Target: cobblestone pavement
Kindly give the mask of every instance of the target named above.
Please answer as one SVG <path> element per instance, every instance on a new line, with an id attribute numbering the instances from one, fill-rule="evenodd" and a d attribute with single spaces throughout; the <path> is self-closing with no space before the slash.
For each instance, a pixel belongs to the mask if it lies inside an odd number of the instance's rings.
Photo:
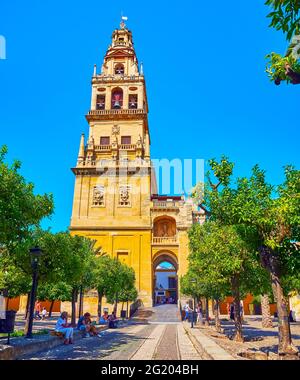
<path id="1" fill-rule="evenodd" d="M 103 360 L 142 360 L 140 359 L 151 360 L 202 359 L 201 356 L 182 327 L 182 323 L 179 319 L 179 314 L 175 305 L 162 305 L 166 307 L 159 307 L 141 311 L 131 323 L 116 329 L 111 329 L 103 332 L 101 337 L 84 338 L 76 341 L 74 345 L 60 346 L 53 349 L 25 356 L 18 359 L 45 360 L 77 360 L 81 359 L 88 360 L 94 359 Z"/>
<path id="2" fill-rule="evenodd" d="M 248 350 L 255 351 L 261 351 L 267 353 L 277 353 L 278 349 L 278 324 L 276 319 L 273 319 L 273 328 L 262 328 L 261 321 L 261 316 L 245 316 L 243 326 L 243 333 L 245 340 L 244 344 L 229 339 L 226 337 L 234 335 L 235 330 L 233 321 L 230 321 L 224 314 L 221 321 L 225 334 L 220 334 L 216 332 L 213 325 L 213 320 L 210 328 L 202 326 L 196 325 L 194 329 L 200 329 L 200 331 L 214 340 L 217 344 L 223 348 L 236 359 L 243 360 L 243 359 L 239 354 Z M 293 342 L 297 347 L 300 352 L 300 322 L 291 323 L 291 330 Z"/>

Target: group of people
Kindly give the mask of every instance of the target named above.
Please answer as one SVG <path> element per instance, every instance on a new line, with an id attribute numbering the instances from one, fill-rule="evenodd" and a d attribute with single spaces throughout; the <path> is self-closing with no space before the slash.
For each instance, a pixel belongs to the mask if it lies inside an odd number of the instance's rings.
<path id="1" fill-rule="evenodd" d="M 195 309 L 196 315 L 197 313 L 197 317 L 196 321 L 202 324 L 203 324 L 203 312 L 202 301 L 200 300 L 197 305 Z M 184 313 L 183 320 L 189 320 L 191 315 L 195 312 L 194 311 L 190 306 L 188 302 L 187 301 L 184 307 Z"/>
<path id="2" fill-rule="evenodd" d="M 108 311 L 104 311 L 104 313 L 101 317 L 99 321 L 100 324 L 108 324 L 108 327 L 111 328 L 116 328 L 118 324 L 118 320 L 114 311 L 113 311 L 111 315 L 108 314 Z"/>
<path id="3" fill-rule="evenodd" d="M 38 299 L 35 304 L 35 308 L 34 317 L 36 319 L 43 320 L 45 319 L 47 315 L 47 311 L 45 307 L 42 307 L 41 303 Z"/>
<path id="4" fill-rule="evenodd" d="M 79 318 L 77 325 L 77 330 L 81 331 L 84 337 L 101 337 L 101 334 L 97 330 L 96 326 L 96 322 L 93 322 L 91 318 L 91 314 L 87 312 Z M 65 345 L 69 344 L 73 344 L 73 340 L 74 330 L 73 326 L 68 322 L 68 312 L 62 312 L 60 317 L 57 322 L 55 327 L 55 331 L 63 334 L 65 339 L 64 340 Z M 99 324 L 108 324 L 108 328 L 116 328 L 118 324 L 117 318 L 114 311 L 110 316 L 106 310 L 99 320 Z"/>

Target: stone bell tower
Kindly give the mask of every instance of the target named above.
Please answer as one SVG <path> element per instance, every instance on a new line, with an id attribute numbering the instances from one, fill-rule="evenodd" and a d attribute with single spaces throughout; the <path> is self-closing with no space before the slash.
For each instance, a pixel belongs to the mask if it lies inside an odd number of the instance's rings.
<path id="1" fill-rule="evenodd" d="M 72 234 L 82 235 L 95 239 L 103 251 L 134 268 L 136 275 L 136 286 L 145 305 L 150 305 L 152 301 L 151 256 L 151 191 L 156 192 L 155 181 L 151 181 L 150 142 L 148 122 L 148 109 L 146 89 L 142 66 L 139 66 L 133 43 L 132 34 L 122 21 L 119 29 L 113 31 L 111 44 L 107 49 L 101 69 L 99 73 L 95 64 L 92 80 L 91 106 L 86 116 L 89 126 L 88 139 L 81 135 L 77 164 L 72 170 L 75 175 L 75 186 L 72 215 L 70 229 Z"/>
<path id="2" fill-rule="evenodd" d="M 179 280 L 187 268 L 188 244 L 187 232 L 193 221 L 193 207 L 180 196 L 161 196 L 157 193 L 155 177 L 150 158 L 150 142 L 148 120 L 148 106 L 145 79 L 142 66 L 139 66 L 133 43 L 132 34 L 122 21 L 119 29 L 114 30 L 111 44 L 108 48 L 100 72 L 95 65 L 92 81 L 91 107 L 86 116 L 89 127 L 88 137 L 81 135 L 77 164 L 72 170 L 75 175 L 75 184 L 73 206 L 70 230 L 72 234 L 81 235 L 94 239 L 104 252 L 134 268 L 139 300 L 143 306 L 153 306 L 162 295 L 176 303 L 180 296 Z M 89 292 L 85 299 L 86 310 L 96 314 L 97 301 L 96 294 Z M 162 272 L 169 276 L 162 292 L 160 278 Z M 163 269 L 159 264 L 168 262 L 172 269 Z"/>

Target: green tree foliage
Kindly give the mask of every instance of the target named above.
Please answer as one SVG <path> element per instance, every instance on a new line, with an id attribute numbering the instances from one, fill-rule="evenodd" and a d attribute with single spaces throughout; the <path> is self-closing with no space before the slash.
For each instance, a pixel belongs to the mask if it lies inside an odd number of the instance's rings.
<path id="1" fill-rule="evenodd" d="M 189 267 L 192 275 L 197 280 L 193 285 L 201 295 L 217 300 L 231 294 L 235 297 L 236 335 L 235 339 L 239 340 L 243 340 L 240 313 L 240 298 L 250 291 L 258 291 L 257 287 L 262 281 L 260 277 L 264 277 L 265 273 L 255 258 L 255 239 L 251 238 L 253 234 L 249 227 L 242 225 L 223 225 L 218 222 L 212 221 L 208 221 L 202 225 L 195 224 L 189 232 L 190 246 Z"/>
<path id="2" fill-rule="evenodd" d="M 115 259 L 113 259 L 113 264 L 111 270 L 111 277 L 107 279 L 110 281 L 106 290 L 106 297 L 108 302 L 112 304 L 114 303 L 114 308 L 115 314 L 117 311 L 117 305 L 120 300 L 120 296 L 125 292 L 130 291 L 134 288 L 135 284 L 135 274 L 134 270 L 126 265 Z"/>
<path id="3" fill-rule="evenodd" d="M 278 84 L 282 81 L 291 82 L 294 84 L 300 84 L 300 39 L 294 37 L 300 37 L 300 4 L 299 0 L 267 0 L 266 5 L 270 6 L 273 10 L 267 15 L 271 20 L 270 27 L 280 30 L 284 33 L 289 44 L 289 47 L 285 56 L 283 56 L 277 53 L 273 52 L 267 56 L 268 62 L 266 70 L 271 80 Z"/>
<path id="4" fill-rule="evenodd" d="M 100 250 L 94 246 L 96 242 L 85 237 L 76 235 L 72 236 L 66 233 L 67 243 L 67 250 L 65 251 L 66 259 L 64 266 L 63 271 L 67 284 L 71 286 L 72 290 L 72 316 L 71 323 L 75 325 L 76 319 L 76 304 L 78 293 L 81 287 L 84 289 L 88 289 L 92 287 L 93 283 L 93 272 L 95 264 L 95 257 Z"/>
<path id="5" fill-rule="evenodd" d="M 95 260 L 95 265 L 93 271 L 93 287 L 97 290 L 98 296 L 98 316 L 100 317 L 102 314 L 102 301 L 104 296 L 108 293 L 112 283 L 114 283 L 115 278 L 116 274 L 115 267 L 115 260 L 107 255 L 97 256 Z"/>
<path id="6" fill-rule="evenodd" d="M 23 272 L 19 267 L 14 265 L 11 261 L 10 256 L 6 254 L 0 254 L 0 289 L 5 289 L 8 297 L 11 298 L 17 297 L 20 295 L 29 293 L 31 288 L 31 276 L 28 274 Z"/>
<path id="7" fill-rule="evenodd" d="M 300 4 L 299 0 L 267 0 L 265 4 L 272 7 L 274 9 L 267 15 L 271 20 L 270 26 L 277 30 L 281 30 L 286 36 L 287 40 L 290 40 L 294 34 L 300 34 Z"/>
<path id="8" fill-rule="evenodd" d="M 200 201 L 209 211 L 211 220 L 230 226 L 243 225 L 249 227 L 253 234 L 252 238 L 257 247 L 256 254 L 262 265 L 270 274 L 274 297 L 276 299 L 279 319 L 279 353 L 287 354 L 296 352 L 291 340 L 286 299 L 283 286 L 285 281 L 286 287 L 289 283 L 288 278 L 299 278 L 299 249 L 297 244 L 299 240 L 300 212 L 300 171 L 290 166 L 285 167 L 285 182 L 278 186 L 273 186 L 267 183 L 265 177 L 265 172 L 257 166 L 253 168 L 251 176 L 239 178 L 234 182 L 231 173 L 226 180 L 220 175 L 221 168 L 230 165 L 229 161 L 224 164 L 224 156 L 221 161 L 211 160 L 210 164 L 218 186 L 218 190 L 211 186 L 207 190 L 204 198 Z"/>
<path id="9" fill-rule="evenodd" d="M 32 183 L 27 183 L 25 179 L 19 172 L 21 165 L 20 161 L 16 161 L 10 166 L 5 160 L 8 150 L 6 146 L 3 146 L 0 151 L 0 246 L 13 253 L 18 246 L 25 241 L 30 236 L 32 228 L 38 225 L 43 218 L 51 215 L 54 207 L 53 202 L 53 198 L 51 194 L 38 195 L 34 194 L 34 187 Z"/>

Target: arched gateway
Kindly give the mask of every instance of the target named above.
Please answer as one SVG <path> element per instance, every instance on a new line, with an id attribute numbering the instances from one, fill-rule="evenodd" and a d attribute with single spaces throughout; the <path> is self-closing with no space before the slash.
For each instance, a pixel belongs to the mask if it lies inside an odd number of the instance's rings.
<path id="1" fill-rule="evenodd" d="M 175 255 L 171 252 L 166 252 L 164 251 L 157 254 L 153 261 L 153 306 L 164 304 L 177 304 L 178 298 L 178 278 L 177 274 L 178 268 L 178 261 Z"/>

